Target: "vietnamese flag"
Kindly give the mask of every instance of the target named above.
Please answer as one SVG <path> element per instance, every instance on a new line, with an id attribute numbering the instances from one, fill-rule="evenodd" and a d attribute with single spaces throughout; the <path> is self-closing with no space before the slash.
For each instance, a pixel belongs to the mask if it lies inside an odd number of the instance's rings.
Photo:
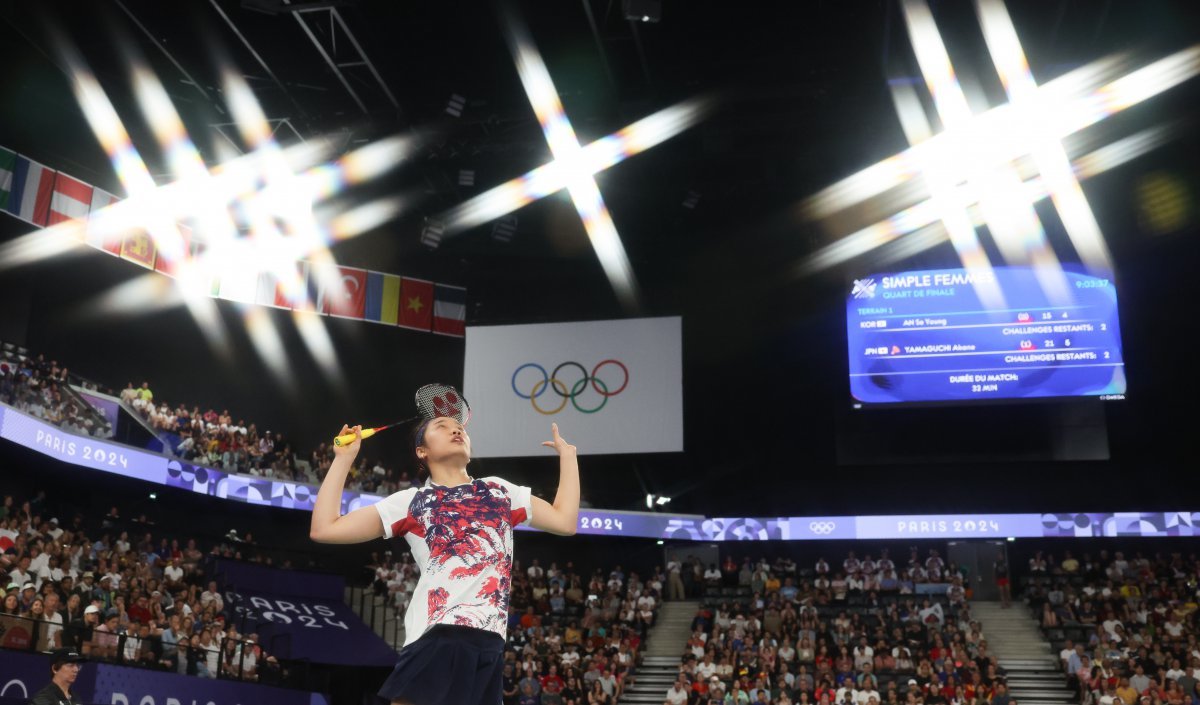
<path id="1" fill-rule="evenodd" d="M 429 281 L 404 277 L 401 282 L 399 318 L 398 326 L 429 332 L 432 327 L 433 313 L 434 283 Z"/>

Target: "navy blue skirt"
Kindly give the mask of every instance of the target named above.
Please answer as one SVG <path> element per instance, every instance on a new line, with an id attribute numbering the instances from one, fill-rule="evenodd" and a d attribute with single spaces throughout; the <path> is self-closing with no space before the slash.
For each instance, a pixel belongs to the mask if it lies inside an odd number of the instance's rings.
<path id="1" fill-rule="evenodd" d="M 504 639 L 495 633 L 471 627 L 452 625 L 435 625 L 414 642 L 401 650 L 397 664 L 377 695 L 391 702 L 398 700 L 408 705 L 501 705 L 503 695 Z"/>

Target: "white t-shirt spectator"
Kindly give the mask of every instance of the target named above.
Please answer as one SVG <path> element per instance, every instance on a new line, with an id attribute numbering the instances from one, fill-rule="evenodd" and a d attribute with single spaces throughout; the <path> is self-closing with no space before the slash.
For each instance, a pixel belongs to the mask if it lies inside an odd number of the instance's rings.
<path id="1" fill-rule="evenodd" d="M 508 577 L 512 561 L 514 527 L 532 519 L 532 497 L 530 489 L 496 477 L 485 477 L 452 487 L 435 486 L 429 479 L 421 489 L 411 488 L 391 495 L 374 505 L 382 521 L 385 538 L 404 537 L 421 572 L 410 606 L 405 615 L 406 645 L 415 641 L 431 627 L 439 623 L 465 625 L 507 636 Z"/>
<path id="2" fill-rule="evenodd" d="M 853 649 L 853 658 L 856 670 L 863 670 L 864 666 L 868 664 L 873 664 L 874 649 L 868 645 L 866 646 L 858 646 Z"/>
<path id="3" fill-rule="evenodd" d="M 673 684 L 671 688 L 667 692 L 665 700 L 665 705 L 683 705 L 688 702 L 689 692 L 687 688 L 681 687 L 677 684 Z"/>
<path id="4" fill-rule="evenodd" d="M 204 651 L 205 663 L 211 678 L 217 677 L 220 652 L 218 647 L 219 641 L 215 640 L 206 646 L 202 645 L 201 647 Z"/>
<path id="5" fill-rule="evenodd" d="M 50 555 L 45 552 L 41 553 L 30 561 L 29 570 L 30 573 L 37 574 L 41 572 L 44 568 L 48 567 Z"/>
<path id="6" fill-rule="evenodd" d="M 931 624 L 930 616 L 936 617 L 936 622 L 939 626 L 945 623 L 945 617 L 940 603 L 933 603 L 930 607 L 919 610 L 920 619 L 923 624 Z"/>
<path id="7" fill-rule="evenodd" d="M 955 584 L 951 584 L 947 589 L 946 593 L 951 604 L 962 604 L 965 600 L 965 590 L 963 586 Z"/>
<path id="8" fill-rule="evenodd" d="M 176 566 L 172 564 L 165 567 L 163 572 L 165 580 L 170 583 L 175 583 L 180 582 L 183 578 L 184 572 L 182 566 Z"/>
<path id="9" fill-rule="evenodd" d="M 36 576 L 34 575 L 32 570 L 27 572 L 23 571 L 18 568 L 14 568 L 9 574 L 10 583 L 11 583 L 21 586 L 28 582 L 33 582 Z"/>
<path id="10" fill-rule="evenodd" d="M 879 692 L 874 690 L 863 689 L 855 692 L 854 698 L 857 705 L 865 705 L 873 697 L 877 703 L 880 702 L 880 696 Z"/>
<path id="11" fill-rule="evenodd" d="M 47 631 L 47 643 L 51 645 L 55 645 L 55 638 L 58 633 L 62 631 L 63 627 L 63 618 L 60 613 L 56 612 L 52 615 L 48 614 L 44 616 L 45 621 L 48 622 Z"/>
<path id="12" fill-rule="evenodd" d="M 223 599 L 218 591 L 213 591 L 205 590 L 200 597 L 200 603 L 202 607 L 206 607 L 210 604 L 214 604 L 217 610 L 219 611 L 223 610 Z"/>

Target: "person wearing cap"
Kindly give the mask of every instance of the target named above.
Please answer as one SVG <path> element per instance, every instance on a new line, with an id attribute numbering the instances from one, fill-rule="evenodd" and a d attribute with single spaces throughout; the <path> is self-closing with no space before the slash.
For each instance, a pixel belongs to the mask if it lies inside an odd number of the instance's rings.
<path id="1" fill-rule="evenodd" d="M 20 607 L 22 612 L 28 612 L 37 596 L 36 585 L 31 581 L 24 583 L 19 594 L 19 599 Z"/>
<path id="2" fill-rule="evenodd" d="M 91 601 L 99 601 L 104 609 L 113 607 L 114 591 L 111 576 L 106 574 L 100 577 L 97 586 L 87 598 Z"/>
<path id="3" fill-rule="evenodd" d="M 51 682 L 36 693 L 30 701 L 30 705 L 82 705 L 82 701 L 75 694 L 71 693 L 71 689 L 77 678 L 85 658 L 82 654 L 71 648 L 60 648 L 51 652 L 50 656 Z"/>
<path id="4" fill-rule="evenodd" d="M 74 592 L 78 594 L 83 602 L 87 603 L 92 600 L 93 593 L 96 588 L 94 572 L 85 570 L 82 574 L 78 583 L 75 587 Z"/>
<path id="5" fill-rule="evenodd" d="M 99 626 L 101 611 L 95 604 L 89 604 L 84 610 L 82 619 L 68 624 L 63 633 L 63 645 L 84 652 L 91 648 L 95 628 Z"/>

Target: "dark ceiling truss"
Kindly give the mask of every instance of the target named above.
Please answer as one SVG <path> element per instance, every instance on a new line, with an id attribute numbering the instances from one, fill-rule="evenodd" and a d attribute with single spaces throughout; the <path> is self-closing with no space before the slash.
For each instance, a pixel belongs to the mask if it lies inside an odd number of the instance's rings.
<path id="1" fill-rule="evenodd" d="M 393 108 L 400 114 L 400 105 L 373 63 L 363 50 L 361 44 L 347 25 L 340 12 L 336 6 L 319 3 L 290 10 L 292 15 L 315 46 L 322 57 L 365 115 L 370 113 L 366 104 L 350 84 L 346 70 L 365 68 L 371 75 Z M 327 18 L 329 23 L 328 40 L 329 47 L 324 44 L 314 31 L 315 23 Z M 339 60 L 338 29 L 354 51 L 343 52 L 343 57 Z M 291 4 L 288 0 L 284 0 L 285 4 Z M 346 53 L 350 55 L 349 59 L 345 58 Z"/>

